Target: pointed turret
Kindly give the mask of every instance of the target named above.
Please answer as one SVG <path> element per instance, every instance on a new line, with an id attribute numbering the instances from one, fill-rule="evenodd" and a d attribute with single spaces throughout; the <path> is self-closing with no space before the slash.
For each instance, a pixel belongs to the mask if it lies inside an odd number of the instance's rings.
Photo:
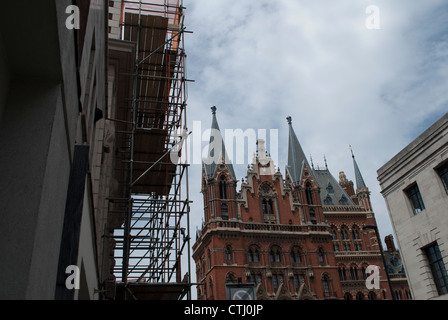
<path id="1" fill-rule="evenodd" d="M 313 171 L 310 169 L 312 168 L 309 164 L 300 144 L 298 139 L 292 127 L 292 119 L 290 116 L 286 118 L 288 122 L 289 128 L 288 158 L 288 161 L 286 169 L 294 185 L 300 185 L 305 165 L 307 166 L 314 178 Z"/>
<path id="2" fill-rule="evenodd" d="M 356 181 L 356 196 L 358 200 L 359 205 L 363 206 L 365 209 L 371 211 L 372 207 L 370 199 L 370 192 L 368 188 L 365 183 L 360 170 L 355 159 L 355 157 L 353 153 L 353 149 L 350 145 L 349 149 L 351 150 L 352 159 L 353 159 L 355 177 Z"/>
<path id="3" fill-rule="evenodd" d="M 209 179 L 213 177 L 219 164 L 223 163 L 226 164 L 234 180 L 236 180 L 235 172 L 234 171 L 233 166 L 227 155 L 224 142 L 217 120 L 216 115 L 216 111 L 217 109 L 214 105 L 211 109 L 213 114 L 211 130 L 211 134 L 209 144 L 209 149 L 208 154 L 206 159 L 203 159 L 203 164 L 207 178 Z"/>
<path id="4" fill-rule="evenodd" d="M 359 168 L 355 159 L 355 157 L 353 153 L 353 148 L 350 146 L 351 153 L 353 161 L 354 167 L 355 176 L 356 182 L 356 189 L 359 190 L 365 188 L 367 188 L 362 176 Z"/>

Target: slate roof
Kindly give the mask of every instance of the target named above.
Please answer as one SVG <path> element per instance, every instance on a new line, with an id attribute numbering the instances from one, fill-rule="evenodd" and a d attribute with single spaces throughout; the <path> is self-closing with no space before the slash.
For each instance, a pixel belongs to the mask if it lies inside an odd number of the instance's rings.
<path id="1" fill-rule="evenodd" d="M 314 176 L 320 188 L 320 196 L 322 205 L 356 205 L 340 185 L 336 179 L 332 175 L 328 169 L 320 169 L 318 170 L 314 170 Z M 342 199 L 345 198 L 345 203 Z"/>

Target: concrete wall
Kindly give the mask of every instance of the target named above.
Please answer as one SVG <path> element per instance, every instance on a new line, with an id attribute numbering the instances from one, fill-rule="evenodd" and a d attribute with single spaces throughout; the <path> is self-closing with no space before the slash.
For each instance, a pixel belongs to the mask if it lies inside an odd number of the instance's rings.
<path id="1" fill-rule="evenodd" d="M 82 144 L 94 140 L 89 137 L 83 142 L 80 91 L 90 107 L 106 108 L 105 75 L 106 30 L 105 23 L 107 2 L 102 0 L 91 0 L 85 39 L 89 46 L 84 46 L 80 60 L 82 67 L 78 68 L 75 31 L 65 28 L 66 7 L 74 2 L 70 0 L 23 0 L 3 2 L 0 19 L 0 177 L 0 218 L 2 222 L 0 226 L 0 299 L 54 299 L 67 193 L 67 189 L 75 144 Z M 98 272 L 95 259 L 96 249 L 92 198 L 91 193 L 85 195 L 83 214 L 81 224 L 81 237 L 78 261 L 82 266 L 83 277 L 88 286 L 89 298 L 95 298 L 94 289 L 98 289 Z M 93 70 L 96 78 L 96 83 L 87 80 Z M 96 131 L 92 120 L 91 138 Z M 95 52 L 94 60 L 89 56 Z M 97 99 L 91 99 L 92 92 Z M 77 72 L 82 69 L 80 78 Z M 93 60 L 93 69 L 89 67 Z"/>
<path id="2" fill-rule="evenodd" d="M 378 177 L 387 206 L 398 244 L 400 248 L 411 290 L 415 299 L 448 299 L 448 295 L 438 295 L 426 257 L 422 249 L 426 246 L 435 242 L 439 245 L 446 268 L 448 269 L 448 217 L 446 209 L 448 205 L 448 197 L 441 180 L 434 168 L 448 159 L 448 113 L 399 153 L 390 161 L 378 170 Z M 417 183 L 424 203 L 425 209 L 418 214 L 414 214 L 411 204 L 404 190 L 413 183 Z"/>

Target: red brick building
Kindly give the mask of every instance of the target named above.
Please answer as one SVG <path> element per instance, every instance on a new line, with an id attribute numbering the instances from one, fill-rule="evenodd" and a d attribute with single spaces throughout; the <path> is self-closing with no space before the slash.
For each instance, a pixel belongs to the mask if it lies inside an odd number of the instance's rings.
<path id="1" fill-rule="evenodd" d="M 340 171 L 338 183 L 328 169 L 315 169 L 309 164 L 293 129 L 291 118 L 288 117 L 289 132 L 288 159 L 284 177 L 267 154 L 263 139 L 257 142 L 257 154 L 247 171 L 247 176 L 241 182 L 241 189 L 237 191 L 237 180 L 231 163 L 228 159 L 224 145 L 221 141 L 220 131 L 216 117 L 216 108 L 212 108 L 213 116 L 209 158 L 204 161 L 202 173 L 202 189 L 204 204 L 204 221 L 193 248 L 193 255 L 196 265 L 197 281 L 204 284 L 198 286 L 197 299 L 226 300 L 226 283 L 253 283 L 256 288 L 256 299 L 391 299 L 389 287 L 374 230 L 363 230 L 364 225 L 376 225 L 375 216 L 371 206 L 369 193 L 353 156 L 357 187 L 355 191 L 352 181 L 348 181 L 344 173 Z M 380 266 L 380 289 L 366 289 L 366 268 L 370 265 Z"/>

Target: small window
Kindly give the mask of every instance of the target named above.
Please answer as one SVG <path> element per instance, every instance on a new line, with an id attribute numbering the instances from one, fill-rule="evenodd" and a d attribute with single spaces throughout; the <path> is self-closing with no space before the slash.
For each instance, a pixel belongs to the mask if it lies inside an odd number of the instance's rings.
<path id="1" fill-rule="evenodd" d="M 314 209 L 311 209 L 309 210 L 310 220 L 312 224 L 316 224 L 317 223 L 316 218 L 316 217 Z"/>
<path id="2" fill-rule="evenodd" d="M 232 260 L 232 252 L 230 247 L 226 247 L 225 252 L 225 257 L 226 263 L 230 263 Z"/>
<path id="3" fill-rule="evenodd" d="M 306 195 L 307 204 L 313 204 L 312 194 L 311 190 L 311 186 L 308 182 L 306 185 L 305 191 Z"/>
<path id="4" fill-rule="evenodd" d="M 263 199 L 262 202 L 262 210 L 264 215 L 267 215 L 274 214 L 273 208 L 273 204 L 272 199 Z"/>
<path id="5" fill-rule="evenodd" d="M 318 260 L 320 265 L 324 265 L 325 263 L 325 256 L 324 252 L 322 248 L 321 247 L 318 251 Z"/>
<path id="6" fill-rule="evenodd" d="M 410 201 L 413 208 L 414 214 L 417 214 L 424 210 L 425 208 L 419 189 L 417 184 L 415 183 L 410 187 L 406 189 L 406 193 Z"/>
<path id="7" fill-rule="evenodd" d="M 228 208 L 227 204 L 222 204 L 221 207 L 221 217 L 223 220 L 227 220 L 229 219 L 228 212 Z"/>
<path id="8" fill-rule="evenodd" d="M 226 180 L 224 176 L 221 176 L 219 184 L 220 199 L 227 199 Z"/>
<path id="9" fill-rule="evenodd" d="M 333 201 L 330 195 L 328 193 L 326 197 L 324 200 L 324 204 L 327 205 L 333 205 Z"/>
<path id="10" fill-rule="evenodd" d="M 448 293 L 448 277 L 444 261 L 443 261 L 439 247 L 437 243 L 429 246 L 424 249 L 424 251 L 428 260 L 430 268 L 432 273 L 433 279 L 437 289 L 439 295 L 446 294 Z"/>
<path id="11" fill-rule="evenodd" d="M 448 162 L 447 162 L 438 168 L 436 170 L 441 179 L 445 189 L 445 191 L 448 195 Z"/>
<path id="12" fill-rule="evenodd" d="M 348 205 L 348 201 L 346 197 L 344 196 L 346 195 L 342 195 L 341 199 L 339 200 L 339 204 L 342 205 Z"/>

